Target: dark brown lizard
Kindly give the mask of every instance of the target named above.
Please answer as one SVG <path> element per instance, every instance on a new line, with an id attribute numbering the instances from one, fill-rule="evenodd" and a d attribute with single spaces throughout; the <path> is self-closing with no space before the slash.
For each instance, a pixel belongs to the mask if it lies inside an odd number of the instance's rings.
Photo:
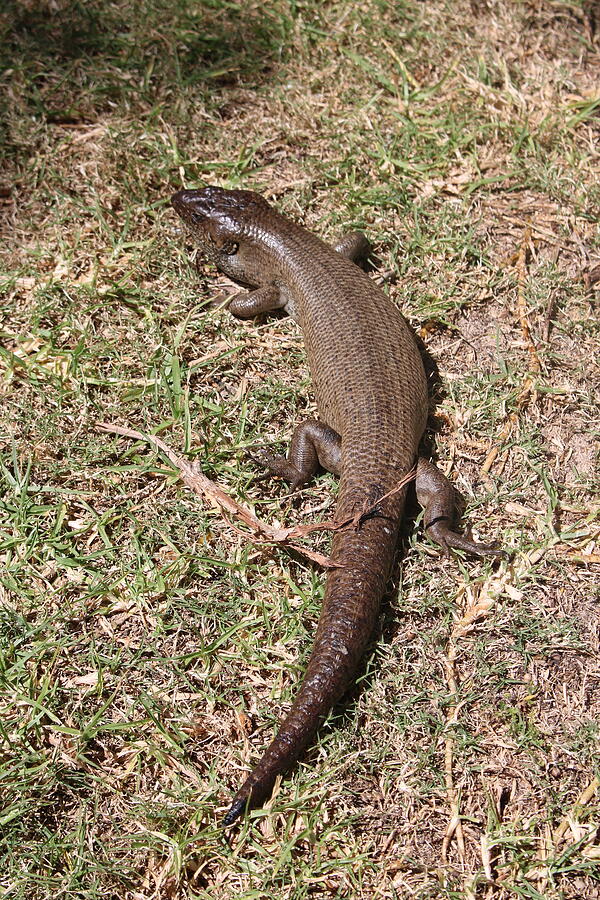
<path id="1" fill-rule="evenodd" d="M 451 484 L 432 463 L 417 455 L 428 412 L 427 384 L 421 357 L 411 330 L 398 309 L 355 262 L 367 257 L 370 246 L 362 234 L 352 234 L 334 248 L 279 213 L 255 192 L 208 187 L 202 190 L 180 190 L 171 201 L 195 240 L 218 269 L 251 290 L 233 297 L 228 308 L 241 319 L 282 308 L 292 315 L 302 330 L 321 420 L 311 419 L 296 426 L 287 458 L 267 454 L 264 460 L 270 471 L 287 479 L 294 489 L 312 477 L 319 465 L 341 476 L 336 521 L 354 520 L 354 524 L 334 534 L 331 555 L 336 567 L 329 570 L 323 606 L 306 674 L 293 704 L 278 733 L 233 800 L 223 824 L 229 825 L 250 805 L 258 805 L 270 795 L 277 776 L 289 769 L 312 739 L 319 724 L 351 684 L 374 626 L 395 553 L 406 488 L 381 501 L 417 463 L 416 492 L 424 511 L 424 528 L 446 551 L 450 546 L 480 555 L 500 552 L 452 531 L 455 499 Z M 375 514 L 361 515 L 376 504 Z"/>

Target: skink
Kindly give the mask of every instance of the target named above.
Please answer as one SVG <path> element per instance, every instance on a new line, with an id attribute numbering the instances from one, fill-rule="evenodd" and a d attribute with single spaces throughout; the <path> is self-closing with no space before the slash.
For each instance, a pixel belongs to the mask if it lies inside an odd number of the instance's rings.
<path id="1" fill-rule="evenodd" d="M 233 314 L 243 319 L 283 307 L 298 322 L 302 331 L 320 418 L 306 421 L 296 426 L 287 458 L 266 454 L 265 462 L 270 471 L 288 480 L 294 489 L 312 477 L 319 465 L 341 476 L 335 521 L 353 523 L 335 533 L 330 554 L 335 567 L 329 569 L 323 606 L 307 671 L 292 706 L 269 747 L 237 793 L 223 824 L 230 825 L 249 805 L 256 806 L 269 797 L 277 776 L 289 770 L 313 737 L 320 723 L 353 681 L 374 626 L 395 553 L 406 488 L 385 498 L 416 464 L 416 493 L 424 511 L 424 528 L 446 551 L 449 546 L 479 555 L 500 555 L 493 547 L 478 544 L 453 530 L 455 496 L 451 484 L 433 464 L 417 454 L 428 413 L 427 383 L 421 358 L 413 334 L 400 312 L 358 264 L 370 251 L 365 237 L 355 232 L 334 248 L 278 212 L 260 195 L 247 191 L 207 187 L 201 190 L 182 190 L 174 195 L 171 202 L 197 243 L 222 272 L 250 290 L 235 296 L 228 305 Z"/>

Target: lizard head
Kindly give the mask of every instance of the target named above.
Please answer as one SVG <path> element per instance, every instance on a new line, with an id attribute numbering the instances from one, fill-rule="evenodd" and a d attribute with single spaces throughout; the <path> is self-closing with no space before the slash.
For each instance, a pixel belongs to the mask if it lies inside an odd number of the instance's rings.
<path id="1" fill-rule="evenodd" d="M 172 196 L 171 203 L 193 237 L 207 256 L 226 274 L 243 283 L 252 283 L 244 260 L 248 246 L 256 242 L 261 220 L 273 210 L 267 202 L 255 192 L 240 190 L 227 190 L 213 185 L 200 190 L 181 190 Z"/>

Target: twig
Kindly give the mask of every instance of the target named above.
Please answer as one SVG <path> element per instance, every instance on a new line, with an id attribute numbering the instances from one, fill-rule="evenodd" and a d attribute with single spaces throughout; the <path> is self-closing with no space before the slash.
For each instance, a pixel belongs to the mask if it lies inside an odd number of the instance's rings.
<path id="1" fill-rule="evenodd" d="M 149 443 L 162 451 L 168 458 L 178 471 L 183 481 L 192 491 L 217 505 L 223 513 L 228 513 L 244 522 L 254 533 L 253 540 L 262 543 L 283 543 L 299 553 L 322 566 L 331 567 L 336 565 L 326 556 L 294 542 L 290 537 L 295 529 L 276 529 L 260 519 L 246 507 L 236 501 L 210 479 L 200 472 L 196 466 L 189 463 L 175 452 L 161 439 L 155 435 L 146 435 L 136 430 L 108 423 L 101 423 L 96 426 L 103 432 L 112 433 Z M 302 535 L 320 527 L 326 529 L 329 523 L 321 523 L 317 525 L 305 526 Z"/>
<path id="2" fill-rule="evenodd" d="M 484 476 L 488 475 L 500 451 L 500 447 L 509 437 L 517 421 L 517 414 L 511 413 L 505 421 L 498 437 L 498 443 L 490 449 L 480 470 L 480 474 Z"/>
<path id="3" fill-rule="evenodd" d="M 600 786 L 600 779 L 595 776 L 585 789 L 581 793 L 570 814 L 564 817 L 559 825 L 556 829 L 553 836 L 553 840 L 555 847 L 561 840 L 570 826 L 570 822 L 592 798 Z"/>
<path id="4" fill-rule="evenodd" d="M 553 318 L 556 312 L 556 291 L 552 290 L 550 293 L 547 303 L 542 331 L 542 340 L 546 345 L 549 341 Z"/>
<path id="5" fill-rule="evenodd" d="M 295 539 L 304 537 L 314 532 L 326 530 L 336 532 L 348 527 L 359 528 L 365 518 L 378 509 L 382 501 L 398 493 L 412 480 L 416 477 L 416 466 L 392 489 L 375 502 L 367 506 L 351 517 L 341 522 L 327 521 L 296 526 L 289 528 L 275 528 L 257 517 L 253 512 L 233 498 L 215 483 L 201 472 L 197 466 L 188 462 L 169 447 L 163 440 L 155 435 L 148 435 L 136 430 L 113 424 L 100 422 L 97 426 L 101 432 L 112 433 L 149 443 L 162 451 L 179 472 L 182 480 L 192 491 L 217 505 L 235 532 L 258 543 L 282 543 L 321 566 L 338 568 L 343 566 L 334 562 L 327 556 L 297 543 Z M 228 519 L 227 513 L 240 520 L 254 533 L 250 536 Z"/>
<path id="6" fill-rule="evenodd" d="M 450 809 L 451 816 L 444 837 L 441 850 L 442 863 L 448 865 L 448 850 L 452 839 L 455 834 L 462 863 L 465 858 L 465 847 L 463 830 L 460 818 L 458 796 L 453 779 L 453 765 L 454 735 L 450 735 L 445 742 L 445 783 Z"/>
<path id="7" fill-rule="evenodd" d="M 536 373 L 542 371 L 537 351 L 531 333 L 526 311 L 525 288 L 527 277 L 527 256 L 532 244 L 532 227 L 529 223 L 525 229 L 517 257 L 516 266 L 518 283 L 517 296 L 517 309 L 522 333 L 530 355 L 530 362 L 529 371 Z"/>

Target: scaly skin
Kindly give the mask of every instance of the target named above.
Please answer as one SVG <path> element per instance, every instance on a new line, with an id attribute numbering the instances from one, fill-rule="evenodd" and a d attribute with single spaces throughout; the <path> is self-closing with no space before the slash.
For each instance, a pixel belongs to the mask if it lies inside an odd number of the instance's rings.
<path id="1" fill-rule="evenodd" d="M 296 486 L 309 479 L 319 464 L 341 475 L 336 521 L 344 521 L 366 510 L 397 485 L 414 465 L 427 417 L 427 385 L 421 357 L 405 319 L 377 285 L 352 260 L 368 254 L 368 242 L 355 234 L 334 249 L 276 211 L 259 194 L 210 187 L 177 192 L 171 202 L 194 238 L 221 271 L 252 290 L 233 299 L 228 308 L 241 318 L 283 307 L 296 319 L 302 329 L 321 422 L 310 421 L 297 427 L 288 459 L 266 456 L 266 466 Z M 321 616 L 307 671 L 296 698 L 276 736 L 235 797 L 223 824 L 229 825 L 250 805 L 257 806 L 270 796 L 276 777 L 290 768 L 313 737 L 319 724 L 352 683 L 374 626 L 395 553 L 405 496 L 404 490 L 379 504 L 376 513 L 334 534 L 331 557 L 338 567 L 329 570 Z M 425 508 L 425 526 L 443 548 L 456 547 L 478 554 L 499 552 L 451 531 L 454 514 L 453 488 L 431 463 L 420 458 L 417 471 L 417 496 Z"/>

